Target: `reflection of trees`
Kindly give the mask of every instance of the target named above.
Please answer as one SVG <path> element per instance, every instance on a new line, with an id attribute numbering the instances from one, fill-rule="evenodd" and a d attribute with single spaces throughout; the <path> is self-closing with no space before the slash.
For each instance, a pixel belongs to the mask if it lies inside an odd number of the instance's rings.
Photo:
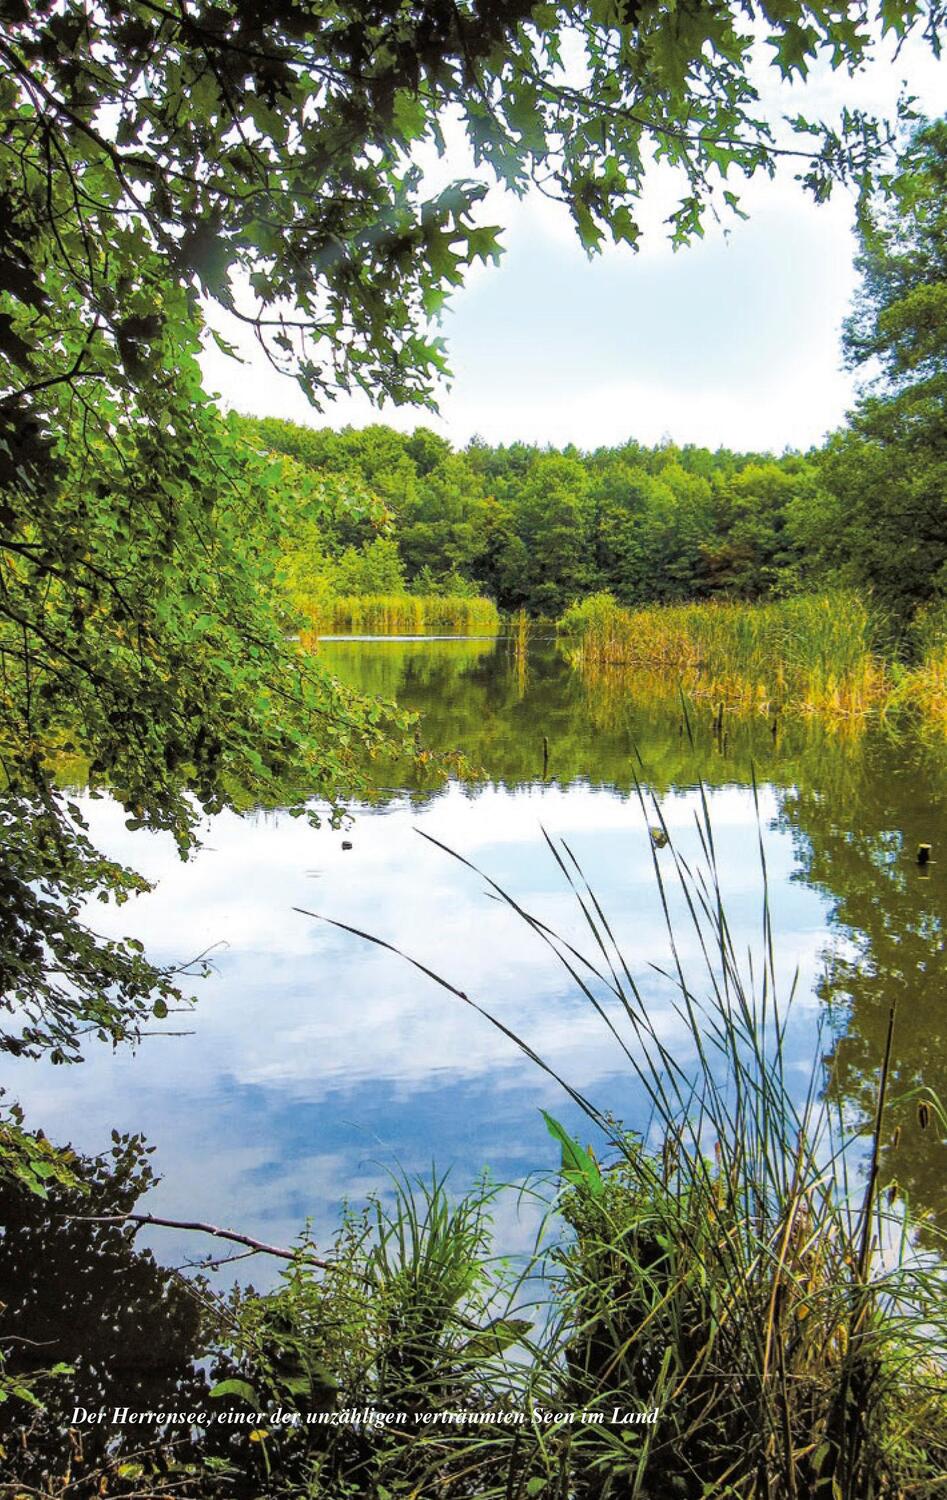
<path id="1" fill-rule="evenodd" d="M 899 1001 L 893 1092 L 902 1092 L 923 1081 L 947 1100 L 947 1024 L 943 943 L 947 860 L 947 746 L 894 744 L 864 723 L 829 727 L 812 718 L 773 723 L 761 714 L 726 713 L 716 734 L 712 701 L 690 702 L 686 724 L 676 681 L 642 672 L 576 673 L 549 642 L 530 643 L 530 673 L 522 693 L 505 642 L 463 659 L 460 682 L 452 642 L 445 649 L 405 645 L 354 657 L 357 647 L 343 647 L 343 668 L 357 686 L 377 686 L 357 674 L 385 671 L 384 692 L 421 713 L 423 739 L 435 750 L 459 748 L 495 782 L 514 787 L 536 782 L 542 775 L 542 737 L 550 741 L 549 777 L 564 785 L 579 781 L 630 791 L 635 773 L 660 795 L 672 788 L 746 783 L 752 764 L 759 780 L 779 789 L 783 823 L 795 835 L 804 878 L 827 894 L 840 944 L 828 961 L 821 991 L 845 1025 L 835 1052 L 834 1088 L 866 1118 L 870 1118 L 890 1002 Z M 898 1157 L 887 1164 L 917 1205 L 947 1207 L 947 1148 L 931 1128 L 921 1134 L 913 1107 L 894 1108 L 889 1120 L 902 1126 Z M 925 880 L 913 860 L 920 842 L 932 842 L 936 861 Z M 403 767 L 387 781 L 393 788 L 408 785 Z M 419 802 L 437 794 L 434 786 L 415 788 Z"/>
<path id="2" fill-rule="evenodd" d="M 892 1091 L 896 1095 L 923 1080 L 947 1100 L 947 960 L 943 951 L 947 873 L 947 785 L 944 750 L 892 746 L 873 731 L 847 736 L 802 719 L 776 728 L 762 715 L 726 715 L 721 734 L 713 732 L 713 704 L 698 702 L 685 726 L 675 684 L 624 674 L 584 682 L 548 643 L 529 643 L 530 669 L 524 691 L 505 644 L 448 642 L 440 646 L 387 643 L 382 649 L 325 644 L 325 663 L 361 687 L 421 711 L 424 741 L 435 750 L 459 749 L 495 782 L 514 787 L 537 782 L 542 774 L 542 737 L 550 743 L 549 777 L 564 785 L 578 781 L 630 791 L 635 773 L 657 792 L 696 785 L 746 784 L 751 762 L 760 781 L 779 790 L 782 823 L 795 835 L 803 879 L 826 893 L 840 942 L 828 961 L 821 991 L 840 1016 L 832 1087 L 856 1114 L 870 1120 L 890 1003 L 899 1003 Z M 191 1364 L 198 1346 L 198 1315 L 185 1289 L 132 1244 L 131 1232 L 118 1226 L 69 1224 L 59 1213 L 128 1210 L 149 1179 L 139 1150 L 129 1142 L 112 1158 L 83 1168 L 93 1194 L 86 1200 L 56 1192 L 48 1204 L 0 1189 L 0 1303 L 0 1336 L 33 1338 L 37 1345 L 6 1344 L 11 1370 L 27 1373 L 61 1361 L 76 1365 L 76 1374 L 51 1392 L 51 1407 L 17 1460 L 24 1486 L 37 1481 L 42 1465 L 63 1473 L 68 1452 L 62 1432 L 74 1399 L 84 1405 L 153 1405 L 202 1386 Z M 933 1126 L 921 1133 L 914 1107 L 894 1106 L 888 1132 L 901 1125 L 900 1145 L 884 1164 L 916 1206 L 947 1210 L 947 1147 Z M 410 767 L 375 768 L 376 783 L 403 789 Z M 918 843 L 931 842 L 936 862 L 925 880 L 913 861 Z M 13 1452 L 8 1432 L 25 1410 L 0 1406 L 0 1439 Z M 88 1466 L 105 1436 L 94 1433 L 85 1446 Z M 414 792 L 421 801 L 438 791 L 433 783 Z"/>
<path id="3" fill-rule="evenodd" d="M 358 688 L 390 698 L 420 713 L 422 742 L 435 751 L 461 750 L 471 765 L 483 768 L 489 781 L 515 788 L 542 778 L 544 735 L 549 741 L 548 777 L 563 786 L 579 781 L 629 792 L 636 773 L 658 792 L 695 785 L 699 779 L 712 786 L 746 781 L 753 763 L 761 779 L 780 785 L 829 776 L 841 795 L 860 741 L 840 727 L 828 730 L 813 720 L 786 720 L 773 735 L 771 719 L 761 714 L 726 714 L 719 734 L 714 733 L 715 704 L 705 701 L 688 704 L 689 733 L 676 680 L 642 672 L 613 671 L 593 677 L 576 673 L 550 640 L 528 643 L 529 672 L 524 683 L 512 660 L 508 641 L 495 642 L 387 643 L 381 648 L 327 641 L 321 648 L 327 665 Z M 385 766 L 375 762 L 371 774 L 377 785 L 413 789 L 421 801 L 437 794 L 438 781 L 425 785 L 407 763 Z"/>
<path id="4" fill-rule="evenodd" d="M 81 1445 L 68 1434 L 74 1404 L 93 1410 L 123 1406 L 142 1408 L 205 1402 L 206 1384 L 193 1362 L 198 1353 L 199 1303 L 179 1278 L 158 1266 L 150 1252 L 135 1250 L 132 1226 L 76 1221 L 65 1217 L 129 1212 L 152 1179 L 141 1140 L 122 1138 L 107 1156 L 79 1162 L 75 1170 L 90 1188 L 87 1195 L 54 1187 L 45 1201 L 8 1182 L 0 1182 L 0 1332 L 7 1375 L 29 1377 L 62 1362 L 73 1367 L 73 1374 L 42 1383 L 43 1412 L 14 1399 L 0 1405 L 0 1440 L 19 1486 L 50 1489 L 42 1476 L 72 1474 L 71 1495 L 96 1494 L 99 1481 L 90 1477 L 106 1457 L 106 1445 L 119 1432 L 110 1421 L 83 1433 Z M 121 1441 L 128 1450 L 155 1439 L 155 1430 L 127 1428 Z"/>
<path id="5" fill-rule="evenodd" d="M 932 749 L 909 759 L 904 748 L 876 741 L 865 744 L 844 802 L 836 802 L 818 786 L 800 785 L 784 795 L 781 808 L 787 825 L 798 833 L 805 880 L 824 890 L 833 902 L 831 921 L 841 941 L 828 955 L 820 993 L 838 1011 L 845 1026 L 834 1051 L 833 1090 L 868 1122 L 874 1108 L 889 1009 L 893 1001 L 897 1008 L 891 1098 L 924 1083 L 947 1101 L 947 954 L 944 947 L 947 861 L 947 786 Z M 915 1103 L 895 1103 L 888 1115 L 889 1130 L 902 1127 L 896 1153 L 889 1147 L 885 1166 L 915 1206 L 947 1214 L 947 1145 L 934 1123 L 921 1132 Z M 917 844 L 930 841 L 942 858 L 925 878 L 916 865 Z"/>

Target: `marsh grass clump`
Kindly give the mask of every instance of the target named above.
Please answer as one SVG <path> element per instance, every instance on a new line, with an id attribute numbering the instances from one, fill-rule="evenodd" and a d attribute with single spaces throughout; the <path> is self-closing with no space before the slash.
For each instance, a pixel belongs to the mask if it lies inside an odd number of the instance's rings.
<path id="1" fill-rule="evenodd" d="M 910 1213 L 886 1193 L 881 1150 L 895 1018 L 892 1011 L 885 1053 L 878 1059 L 877 1106 L 867 1153 L 831 1109 L 817 1064 L 800 1094 L 791 1086 L 787 1050 L 788 1009 L 778 997 L 763 844 L 761 839 L 762 933 L 757 965 L 737 955 L 724 906 L 709 811 L 704 800 L 698 826 L 703 865 L 693 869 L 678 853 L 656 803 L 650 812 L 667 838 L 663 853 L 651 850 L 665 920 L 680 1037 L 671 1049 L 583 873 L 565 843 L 553 849 L 593 937 L 588 959 L 540 926 L 583 995 L 609 1025 L 652 1110 L 647 1141 L 628 1135 L 574 1090 L 573 1098 L 604 1131 L 613 1156 L 605 1170 L 576 1145 L 563 1167 L 569 1186 L 560 1206 L 571 1233 L 553 1254 L 558 1322 L 552 1351 L 564 1370 L 563 1399 L 581 1411 L 659 1408 L 658 1423 L 618 1432 L 608 1425 L 584 1424 L 571 1443 L 575 1495 L 687 1496 L 802 1497 L 855 1500 L 938 1493 L 947 1475 L 947 1335 L 944 1267 L 913 1249 Z M 696 972 L 685 972 L 678 956 L 684 934 L 672 913 L 671 881 L 704 959 Z M 940 1103 L 928 1096 L 923 1106 L 947 1126 Z"/>
<path id="2" fill-rule="evenodd" d="M 240 1434 L 227 1455 L 231 1496 L 289 1495 L 323 1500 L 407 1494 L 465 1496 L 492 1492 L 474 1485 L 496 1476 L 500 1446 L 475 1423 L 457 1423 L 455 1413 L 513 1413 L 523 1385 L 506 1367 L 505 1351 L 529 1335 L 531 1320 L 507 1316 L 512 1288 L 491 1254 L 491 1211 L 498 1189 L 484 1180 L 458 1199 L 448 1193 L 444 1177 L 394 1176 L 391 1191 L 344 1215 L 331 1250 L 332 1273 L 316 1278 L 305 1264 L 306 1244 L 277 1291 L 266 1297 L 235 1292 L 216 1367 L 216 1394 L 261 1411 L 280 1409 L 293 1419 Z M 487 1425 L 506 1433 L 503 1422 Z"/>
<path id="3" fill-rule="evenodd" d="M 925 605 L 915 617 L 912 626 L 913 665 L 901 676 L 895 687 L 894 704 L 898 707 L 916 706 L 925 722 L 947 729 L 947 600 Z"/>
<path id="4" fill-rule="evenodd" d="M 560 1264 L 558 1340 L 567 1371 L 560 1400 L 566 1405 L 605 1415 L 606 1425 L 584 1424 L 573 1444 L 576 1495 L 597 1500 L 617 1492 L 637 1496 L 843 1497 L 847 1500 L 939 1493 L 947 1459 L 944 1429 L 947 1406 L 942 1342 L 913 1321 L 938 1305 L 936 1276 L 902 1264 L 891 1271 L 859 1267 L 857 1222 L 847 1219 L 813 1166 L 780 1192 L 757 1193 L 751 1210 L 737 1174 L 746 1169 L 717 1150 L 711 1162 L 677 1156 L 678 1137 L 671 1136 L 669 1152 L 649 1154 L 628 1140 L 624 1156 L 604 1177 L 599 1197 L 575 1187 L 563 1197 L 562 1213 L 573 1234 L 556 1254 Z M 613 1409 L 659 1413 L 654 1425 L 615 1432 L 606 1422 Z"/>
<path id="5" fill-rule="evenodd" d="M 300 601 L 300 612 L 310 621 L 315 634 L 342 633 L 389 634 L 495 634 L 499 628 L 499 616 L 493 600 L 481 597 L 392 594 L 314 598 Z"/>
<path id="6" fill-rule="evenodd" d="M 884 706 L 891 690 L 890 674 L 878 650 L 876 624 L 867 606 L 853 593 L 796 596 L 768 604 L 713 601 L 681 605 L 664 605 L 632 610 L 621 608 L 609 594 L 594 595 L 569 609 L 558 624 L 579 668 L 638 666 L 674 672 L 693 696 L 711 696 L 737 707 L 770 711 L 776 708 L 842 718 L 861 717 Z"/>

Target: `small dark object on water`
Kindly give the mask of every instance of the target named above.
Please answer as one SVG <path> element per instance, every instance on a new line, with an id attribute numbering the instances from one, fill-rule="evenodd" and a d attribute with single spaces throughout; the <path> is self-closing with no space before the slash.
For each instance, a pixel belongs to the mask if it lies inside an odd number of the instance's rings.
<path id="1" fill-rule="evenodd" d="M 719 737 L 722 732 L 724 709 L 724 705 L 722 701 L 718 705 L 714 722 L 714 732 Z"/>
<path id="2" fill-rule="evenodd" d="M 344 840 L 341 846 L 343 851 L 348 851 L 352 850 L 353 846 L 352 842 Z"/>
<path id="3" fill-rule="evenodd" d="M 543 735 L 543 779 L 545 780 L 547 775 L 549 755 L 549 746 L 548 737 Z"/>
<path id="4" fill-rule="evenodd" d="M 655 827 L 649 827 L 649 833 L 654 848 L 659 849 L 665 847 L 668 842 L 668 836 L 661 828 Z"/>
<path id="5" fill-rule="evenodd" d="M 925 866 L 931 863 L 931 858 L 932 846 L 927 843 L 923 843 L 918 846 L 916 859 L 919 866 Z"/>
<path id="6" fill-rule="evenodd" d="M 919 1126 L 922 1131 L 927 1130 L 930 1124 L 930 1110 L 927 1102 L 920 1102 L 917 1108 L 917 1117 Z"/>

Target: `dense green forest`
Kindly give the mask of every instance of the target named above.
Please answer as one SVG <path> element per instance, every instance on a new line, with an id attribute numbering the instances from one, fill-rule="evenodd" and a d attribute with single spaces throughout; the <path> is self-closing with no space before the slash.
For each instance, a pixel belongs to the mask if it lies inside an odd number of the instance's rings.
<path id="1" fill-rule="evenodd" d="M 634 441 L 584 454 L 572 446 L 559 450 L 518 443 L 493 448 L 477 438 L 459 451 L 426 427 L 404 435 L 382 424 L 356 430 L 309 429 L 271 417 L 244 423 L 270 449 L 290 455 L 307 466 L 368 488 L 383 501 L 391 520 L 381 536 L 370 518 L 354 521 L 341 506 L 311 545 L 323 547 L 327 573 L 340 593 L 483 592 L 501 608 L 554 617 L 581 594 L 608 589 L 623 603 L 682 600 L 724 594 L 746 599 L 794 591 L 812 581 L 817 566 L 808 541 L 813 507 L 827 503 L 816 460 L 810 455 L 748 455 L 666 443 L 651 449 Z"/>

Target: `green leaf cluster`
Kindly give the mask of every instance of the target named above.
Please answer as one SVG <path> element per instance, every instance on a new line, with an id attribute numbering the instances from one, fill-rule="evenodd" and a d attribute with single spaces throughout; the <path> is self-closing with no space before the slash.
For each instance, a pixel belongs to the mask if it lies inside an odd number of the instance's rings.
<path id="1" fill-rule="evenodd" d="M 885 189 L 866 204 L 861 221 L 860 289 L 844 333 L 848 360 L 870 377 L 846 429 L 829 442 L 820 468 L 831 505 L 811 519 L 805 540 L 847 581 L 868 588 L 889 612 L 901 645 L 911 651 L 910 625 L 916 612 L 947 596 L 947 452 L 944 441 L 944 413 L 947 400 L 947 120 L 922 124 L 907 144 Z"/>

